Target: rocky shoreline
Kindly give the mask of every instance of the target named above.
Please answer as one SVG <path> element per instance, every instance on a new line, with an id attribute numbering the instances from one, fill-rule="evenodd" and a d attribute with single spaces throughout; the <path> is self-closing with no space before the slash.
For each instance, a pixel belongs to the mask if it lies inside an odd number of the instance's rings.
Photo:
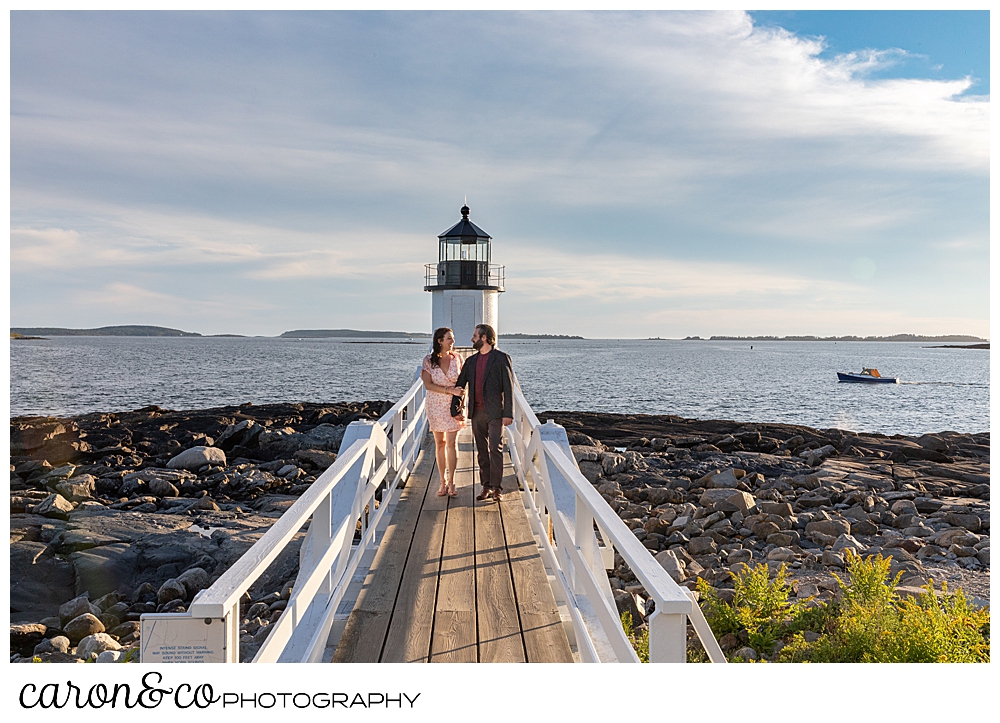
<path id="1" fill-rule="evenodd" d="M 184 611 L 191 598 L 235 562 L 334 460 L 347 424 L 357 419 L 376 419 L 392 405 L 388 402 L 246 405 L 175 412 L 152 406 L 130 412 L 69 417 L 19 417 L 11 420 L 11 661 L 114 662 L 130 658 L 138 646 L 139 616 L 146 612 Z M 797 596 L 827 599 L 838 591 L 831 574 L 843 570 L 845 549 L 893 557 L 893 571 L 903 571 L 902 592 L 910 595 L 930 578 L 961 588 L 985 605 L 989 598 L 989 434 L 939 433 L 918 437 L 867 435 L 786 425 L 579 412 L 545 412 L 538 416 L 564 425 L 583 473 L 672 576 L 689 587 L 701 576 L 725 596 L 732 587 L 730 571 L 747 564 L 787 565 Z M 292 544 L 245 596 L 241 633 L 241 659 L 251 659 L 285 606 L 297 569 L 297 544 Z M 641 619 L 647 611 L 644 591 L 619 558 L 610 579 L 620 608 Z M 743 641 L 723 641 L 730 649 Z"/>
<path id="2" fill-rule="evenodd" d="M 375 401 L 357 403 L 244 405 L 192 411 L 170 411 L 153 406 L 130 412 L 89 414 L 66 418 L 22 417 L 11 419 L 11 580 L 11 661 L 80 662 L 91 657 L 109 663 L 127 658 L 137 646 L 141 613 L 183 611 L 191 598 L 233 564 L 334 460 L 347 424 L 358 419 L 378 419 L 393 403 Z M 253 656 L 287 601 L 298 566 L 297 538 L 244 597 L 246 620 L 242 628 L 241 656 Z"/>
<path id="3" fill-rule="evenodd" d="M 699 576 L 717 589 L 722 600 L 732 601 L 732 574 L 747 565 L 766 563 L 773 575 L 785 564 L 795 597 L 825 602 L 840 594 L 834 574 L 843 575 L 847 551 L 892 558 L 891 576 L 902 573 L 898 593 L 916 596 L 929 581 L 960 589 L 978 605 L 989 605 L 990 542 L 989 435 L 946 432 L 915 437 L 862 434 L 789 425 L 684 419 L 670 416 L 624 415 L 572 412 L 545 412 L 537 416 L 563 424 L 582 472 L 676 581 L 693 589 Z M 619 610 L 641 619 L 647 613 L 644 589 L 618 556 L 611 580 Z M 728 635 L 720 642 L 725 650 L 750 659 L 758 656 L 745 642 Z"/>

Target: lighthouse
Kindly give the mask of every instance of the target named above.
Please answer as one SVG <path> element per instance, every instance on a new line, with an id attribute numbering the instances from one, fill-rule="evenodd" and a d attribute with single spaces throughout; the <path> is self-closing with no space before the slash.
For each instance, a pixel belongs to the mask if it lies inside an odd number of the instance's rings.
<path id="1" fill-rule="evenodd" d="M 457 347 L 468 347 L 476 324 L 489 324 L 499 335 L 498 320 L 498 294 L 504 292 L 504 267 L 491 264 L 491 236 L 469 220 L 470 208 L 465 204 L 461 209 L 462 219 L 439 236 L 439 258 L 437 264 L 426 264 L 424 290 L 432 293 L 432 328 L 449 327 L 454 331 Z"/>

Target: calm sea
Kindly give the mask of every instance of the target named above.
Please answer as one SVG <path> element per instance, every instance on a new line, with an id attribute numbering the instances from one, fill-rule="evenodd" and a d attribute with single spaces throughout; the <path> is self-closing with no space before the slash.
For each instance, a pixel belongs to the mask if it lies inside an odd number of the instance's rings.
<path id="1" fill-rule="evenodd" d="M 984 350 L 937 349 L 909 343 L 755 342 L 743 342 L 612 340 L 501 341 L 501 347 L 511 355 L 522 387 L 534 410 L 585 410 L 630 413 L 673 414 L 691 418 L 778 422 L 870 432 L 913 434 L 941 431 L 980 432 L 989 430 L 989 352 Z M 174 409 L 288 401 L 332 402 L 398 398 L 407 390 L 428 347 L 423 343 L 360 343 L 356 340 L 247 338 L 54 337 L 46 340 L 10 342 L 11 415 L 61 415 L 133 409 L 152 404 Z M 863 366 L 877 367 L 883 375 L 900 377 L 900 385 L 838 384 L 836 371 L 860 371 Z"/>

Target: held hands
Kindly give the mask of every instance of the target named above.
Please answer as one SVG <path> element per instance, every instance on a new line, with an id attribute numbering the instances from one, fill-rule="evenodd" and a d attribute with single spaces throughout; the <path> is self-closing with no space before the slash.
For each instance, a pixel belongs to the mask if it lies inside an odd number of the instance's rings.
<path id="1" fill-rule="evenodd" d="M 449 389 L 448 392 L 453 395 L 460 397 L 464 396 L 464 388 L 456 386 Z"/>

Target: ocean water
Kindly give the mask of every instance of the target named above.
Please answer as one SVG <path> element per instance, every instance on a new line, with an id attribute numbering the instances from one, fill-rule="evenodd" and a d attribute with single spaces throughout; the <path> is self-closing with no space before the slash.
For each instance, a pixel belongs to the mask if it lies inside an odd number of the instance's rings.
<path id="1" fill-rule="evenodd" d="M 501 340 L 500 347 L 510 355 L 523 390 L 534 410 L 577 410 L 678 415 L 691 418 L 789 423 L 866 432 L 913 434 L 942 431 L 977 432 L 989 431 L 989 352 L 985 350 L 939 349 L 911 343 L 828 342 L 752 342 L 714 341 L 581 340 Z M 251 402 L 256 404 L 286 401 L 333 402 L 399 398 L 411 384 L 428 345 L 366 340 L 247 338 L 56 337 L 34 341 L 10 342 L 11 415 L 65 415 L 99 411 L 124 411 L 152 404 L 171 409 L 191 409 Z M 836 371 L 860 371 L 863 366 L 877 367 L 883 375 L 900 377 L 898 386 L 838 383 Z"/>

